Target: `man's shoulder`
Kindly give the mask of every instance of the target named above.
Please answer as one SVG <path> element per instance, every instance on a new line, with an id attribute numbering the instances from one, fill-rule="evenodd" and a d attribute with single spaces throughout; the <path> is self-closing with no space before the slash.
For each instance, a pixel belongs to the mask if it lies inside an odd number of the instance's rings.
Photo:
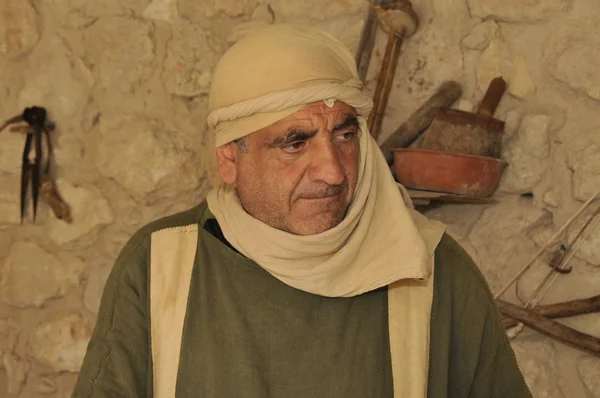
<path id="1" fill-rule="evenodd" d="M 152 234 L 162 230 L 197 225 L 201 223 L 208 204 L 204 201 L 194 206 L 185 210 L 167 215 L 152 221 L 139 228 L 131 237 L 122 249 L 121 256 L 127 255 L 131 253 L 141 246 L 148 243 Z"/>
<path id="2" fill-rule="evenodd" d="M 137 234 L 148 237 L 153 233 L 160 230 L 172 228 L 183 227 L 190 225 L 196 225 L 201 223 L 205 211 L 207 207 L 207 203 L 204 201 L 188 209 L 161 217 L 141 227 L 136 233 Z"/>
<path id="3" fill-rule="evenodd" d="M 455 292 L 460 292 L 469 295 L 478 294 L 481 298 L 492 299 L 492 295 L 487 282 L 480 269 L 469 254 L 466 251 L 455 239 L 446 233 L 442 238 L 436 249 L 435 256 L 435 278 L 438 282 L 438 286 L 443 286 L 448 287 Z"/>

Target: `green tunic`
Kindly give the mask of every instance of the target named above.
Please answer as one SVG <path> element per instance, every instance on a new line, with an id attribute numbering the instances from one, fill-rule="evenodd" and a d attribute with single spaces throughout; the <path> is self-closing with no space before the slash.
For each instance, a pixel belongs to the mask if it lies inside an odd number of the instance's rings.
<path id="1" fill-rule="evenodd" d="M 227 244 L 206 205 L 202 204 L 192 209 L 151 223 L 136 233 L 121 252 L 106 284 L 97 321 L 73 396 L 78 397 L 152 397 L 152 367 L 150 351 L 149 305 L 149 283 L 150 233 L 160 229 L 197 223 L 201 225 L 184 326 L 176 397 L 238 397 L 259 398 L 274 397 L 297 398 L 316 397 L 339 398 L 364 397 L 393 398 L 392 377 L 389 347 L 387 293 L 385 288 L 351 298 L 328 298 L 305 293 L 281 283 L 252 261 L 239 254 Z M 457 243 L 446 234 L 436 250 L 433 305 L 432 310 L 428 397 L 442 398 L 451 397 L 531 397 L 499 320 L 493 298 L 483 277 L 470 258 Z"/>

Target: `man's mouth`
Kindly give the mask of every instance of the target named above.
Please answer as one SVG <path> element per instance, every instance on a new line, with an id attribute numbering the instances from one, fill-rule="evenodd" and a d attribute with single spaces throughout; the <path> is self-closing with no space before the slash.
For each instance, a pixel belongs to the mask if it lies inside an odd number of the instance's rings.
<path id="1" fill-rule="evenodd" d="M 301 199 L 310 200 L 322 200 L 333 199 L 339 196 L 341 192 L 337 192 L 337 193 L 325 195 L 313 196 L 309 196 L 301 197 Z"/>

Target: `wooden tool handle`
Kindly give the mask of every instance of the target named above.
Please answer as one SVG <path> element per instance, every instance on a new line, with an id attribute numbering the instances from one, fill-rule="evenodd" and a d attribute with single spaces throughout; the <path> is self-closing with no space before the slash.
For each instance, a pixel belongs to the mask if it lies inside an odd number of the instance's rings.
<path id="1" fill-rule="evenodd" d="M 430 125 L 434 118 L 436 109 L 450 106 L 462 95 L 462 87 L 458 82 L 452 81 L 448 81 L 443 83 L 433 95 L 423 104 L 389 137 L 383 143 L 380 147 L 386 158 L 388 164 L 392 164 L 394 159 L 392 149 L 397 148 L 403 148 L 409 145 Z"/>
<path id="2" fill-rule="evenodd" d="M 506 82 L 500 77 L 496 77 L 490 84 L 480 104 L 477 114 L 483 116 L 492 118 L 494 114 L 501 99 L 506 89 Z"/>
<path id="3" fill-rule="evenodd" d="M 536 307 L 532 308 L 532 310 L 539 314 L 548 318 L 558 318 L 574 316 L 596 312 L 600 312 L 600 294 L 586 299 L 579 299 L 566 302 Z M 503 317 L 502 322 L 504 327 L 508 328 L 516 326 L 519 322 L 518 320 L 508 317 Z"/>
<path id="4" fill-rule="evenodd" d="M 580 349 L 600 358 L 600 339 L 580 332 L 543 316 L 530 309 L 526 309 L 499 299 L 495 301 L 500 313 L 511 317 L 517 319 L 527 326 L 552 338 Z"/>
<path id="5" fill-rule="evenodd" d="M 363 83 L 366 78 L 375 42 L 377 30 L 378 28 L 376 10 L 372 7 L 380 4 L 382 0 L 371 0 L 367 18 L 363 30 L 356 55 L 356 61 L 359 78 Z"/>

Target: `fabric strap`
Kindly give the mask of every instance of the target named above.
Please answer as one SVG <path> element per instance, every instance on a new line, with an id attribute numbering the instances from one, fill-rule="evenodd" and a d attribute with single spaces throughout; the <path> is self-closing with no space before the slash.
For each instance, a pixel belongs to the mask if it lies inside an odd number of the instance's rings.
<path id="1" fill-rule="evenodd" d="M 160 398 L 167 397 L 175 397 L 178 368 L 182 335 L 186 312 L 189 289 L 198 240 L 198 224 L 191 224 L 186 226 L 166 229 L 157 231 L 151 235 L 150 292 L 151 354 L 153 365 L 153 385 L 154 397 Z"/>

